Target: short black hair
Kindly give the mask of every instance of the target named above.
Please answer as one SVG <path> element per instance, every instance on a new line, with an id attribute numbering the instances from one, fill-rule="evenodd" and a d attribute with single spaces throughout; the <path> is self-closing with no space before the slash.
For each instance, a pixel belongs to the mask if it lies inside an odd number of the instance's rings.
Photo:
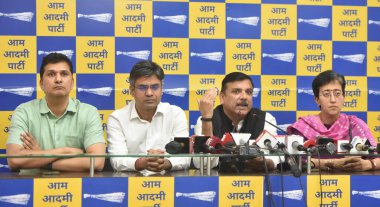
<path id="1" fill-rule="evenodd" d="M 343 95 L 345 94 L 345 90 L 346 82 L 344 76 L 335 72 L 331 70 L 328 70 L 321 73 L 315 77 L 312 83 L 312 87 L 313 91 L 315 97 L 319 97 L 319 91 L 320 87 L 321 87 L 335 81 L 338 81 L 342 88 Z"/>
<path id="2" fill-rule="evenodd" d="M 149 77 L 153 75 L 155 75 L 161 82 L 164 78 L 164 72 L 160 65 L 152 61 L 148 60 L 144 60 L 135 64 L 132 69 L 130 73 L 129 81 L 131 86 L 134 86 L 137 79 L 143 77 Z"/>
<path id="3" fill-rule="evenodd" d="M 223 94 L 225 91 L 227 86 L 226 85 L 231 82 L 241 81 L 245 80 L 249 80 L 251 83 L 252 87 L 254 87 L 253 81 L 252 81 L 251 77 L 243 73 L 239 72 L 232 72 L 225 76 L 225 77 L 222 82 L 222 86 L 221 91 Z"/>
<path id="4" fill-rule="evenodd" d="M 40 76 L 41 80 L 45 71 L 45 66 L 49 64 L 53 64 L 62 62 L 66 62 L 68 64 L 71 74 L 73 74 L 73 65 L 71 61 L 66 55 L 59 53 L 51 53 L 47 55 L 42 59 L 42 63 L 40 67 Z"/>

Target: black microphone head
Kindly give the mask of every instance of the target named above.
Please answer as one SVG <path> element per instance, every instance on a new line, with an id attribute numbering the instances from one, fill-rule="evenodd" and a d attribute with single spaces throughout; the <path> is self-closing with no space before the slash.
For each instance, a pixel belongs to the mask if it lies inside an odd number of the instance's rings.
<path id="1" fill-rule="evenodd" d="M 350 143 L 342 143 L 340 146 L 341 149 L 349 151 L 353 148 L 353 145 Z"/>
<path id="2" fill-rule="evenodd" d="M 279 149 L 286 149 L 286 147 L 285 143 L 280 142 L 277 144 Z"/>
<path id="3" fill-rule="evenodd" d="M 296 149 L 299 151 L 302 151 L 307 152 L 308 148 L 307 148 L 302 145 L 297 145 Z"/>
<path id="4" fill-rule="evenodd" d="M 264 144 L 267 149 L 272 149 L 271 141 L 268 139 L 264 141 Z"/>
<path id="5" fill-rule="evenodd" d="M 170 142 L 167 144 L 166 144 L 165 148 L 167 153 L 168 152 L 170 154 L 176 154 L 180 153 L 180 152 L 182 149 L 184 145 L 183 144 L 176 141 L 172 141 Z"/>

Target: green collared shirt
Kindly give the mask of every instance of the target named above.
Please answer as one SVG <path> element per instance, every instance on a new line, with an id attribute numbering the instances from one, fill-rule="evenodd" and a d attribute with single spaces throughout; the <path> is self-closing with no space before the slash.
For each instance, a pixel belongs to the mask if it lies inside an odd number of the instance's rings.
<path id="1" fill-rule="evenodd" d="M 64 113 L 61 117 L 57 117 L 52 113 L 48 107 L 45 99 L 39 99 L 30 101 L 22 104 L 17 107 L 12 116 L 11 124 L 7 144 L 17 144 L 22 145 L 20 138 L 20 133 L 30 132 L 36 139 L 41 149 L 45 150 L 63 147 L 70 147 L 79 148 L 85 150 L 90 146 L 97 143 L 105 143 L 99 114 L 95 107 L 70 98 L 69 103 Z"/>

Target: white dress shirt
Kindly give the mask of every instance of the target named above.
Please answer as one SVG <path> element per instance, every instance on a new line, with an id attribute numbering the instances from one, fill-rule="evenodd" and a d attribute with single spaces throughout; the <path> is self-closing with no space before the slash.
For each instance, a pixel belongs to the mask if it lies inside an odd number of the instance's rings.
<path id="1" fill-rule="evenodd" d="M 273 135 L 277 135 L 277 129 L 273 126 L 267 123 L 269 122 L 276 126 L 277 124 L 276 120 L 274 116 L 267 112 L 266 111 L 265 119 L 266 121 L 264 125 L 264 129 Z M 195 126 L 194 127 L 194 131 L 195 135 L 202 135 L 202 124 L 201 117 L 199 117 Z M 275 168 L 280 162 L 280 158 L 277 156 L 268 156 L 267 159 L 271 159 L 273 161 Z M 216 167 L 218 164 L 219 160 L 217 157 L 213 157 L 211 160 L 211 167 Z M 198 158 L 194 158 L 193 161 L 195 167 L 198 168 L 199 168 L 200 163 Z M 243 120 L 238 123 L 238 128 L 237 126 L 238 132 L 240 129 L 243 125 Z M 281 160 L 285 159 L 282 156 L 281 155 Z M 205 165 L 207 164 L 206 162 Z"/>
<path id="2" fill-rule="evenodd" d="M 109 116 L 107 125 L 108 143 L 108 150 L 110 154 L 121 154 L 140 155 L 147 154 L 148 149 L 160 149 L 165 151 L 165 145 L 174 139 L 174 137 L 189 137 L 187 119 L 185 113 L 181 108 L 167 103 L 160 102 L 154 115 L 151 122 L 140 119 L 140 118 L 135 108 L 135 101 L 131 101 L 130 103 L 121 109 L 115 111 Z M 113 168 L 118 171 L 135 171 L 135 163 L 138 158 L 116 157 L 112 157 L 110 160 Z M 171 163 L 173 170 L 187 169 L 190 165 L 190 158 L 174 157 L 168 159 Z"/>

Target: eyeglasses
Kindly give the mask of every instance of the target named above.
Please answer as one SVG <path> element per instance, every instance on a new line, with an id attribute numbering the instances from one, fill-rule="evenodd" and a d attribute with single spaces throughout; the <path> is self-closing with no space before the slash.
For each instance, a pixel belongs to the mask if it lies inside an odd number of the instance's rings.
<path id="1" fill-rule="evenodd" d="M 153 91 L 157 91 L 161 86 L 160 84 L 156 84 L 148 85 L 140 84 L 142 85 L 137 85 L 136 87 L 139 91 L 144 92 L 146 92 L 149 88 Z"/>
<path id="2" fill-rule="evenodd" d="M 321 96 L 325 97 L 326 98 L 330 98 L 331 96 L 331 94 L 333 94 L 335 98 L 339 98 L 340 97 L 344 94 L 343 93 L 341 90 L 324 90 L 326 91 L 322 91 L 320 95 Z"/>

